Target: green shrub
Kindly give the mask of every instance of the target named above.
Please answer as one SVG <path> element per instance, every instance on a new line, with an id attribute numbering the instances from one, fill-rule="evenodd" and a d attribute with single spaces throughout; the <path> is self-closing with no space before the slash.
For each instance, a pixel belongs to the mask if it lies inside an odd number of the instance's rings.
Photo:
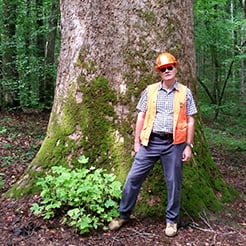
<path id="1" fill-rule="evenodd" d="M 121 183 L 116 180 L 116 176 L 113 174 L 108 174 L 105 170 L 92 167 L 89 169 L 85 168 L 77 169 L 71 169 L 60 166 L 55 166 L 51 168 L 51 173 L 45 177 L 38 180 L 37 185 L 41 187 L 41 199 L 40 204 L 34 203 L 31 208 L 32 212 L 37 215 L 41 216 L 45 219 L 49 219 L 60 213 L 63 214 L 63 221 L 70 226 L 74 226 L 77 232 L 83 234 L 88 232 L 93 228 L 103 227 L 105 222 L 109 222 L 114 217 L 118 216 L 118 202 L 121 196 Z M 80 163 L 88 161 L 86 158 L 79 158 Z"/>

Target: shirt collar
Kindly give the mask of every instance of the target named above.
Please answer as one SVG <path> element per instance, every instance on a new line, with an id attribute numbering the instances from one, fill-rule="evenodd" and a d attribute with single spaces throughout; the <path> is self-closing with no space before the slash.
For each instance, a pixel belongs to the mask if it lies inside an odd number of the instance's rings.
<path id="1" fill-rule="evenodd" d="M 178 90 L 178 83 L 176 80 L 173 86 L 170 90 L 170 91 L 174 90 Z M 159 89 L 158 90 L 164 89 L 162 87 L 162 81 L 160 81 L 159 85 Z"/>

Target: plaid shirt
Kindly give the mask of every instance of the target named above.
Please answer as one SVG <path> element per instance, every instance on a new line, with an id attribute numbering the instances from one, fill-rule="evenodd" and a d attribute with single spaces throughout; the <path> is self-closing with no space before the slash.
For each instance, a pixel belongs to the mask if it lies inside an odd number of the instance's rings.
<path id="1" fill-rule="evenodd" d="M 174 91 L 178 89 L 178 84 L 176 81 L 175 83 L 171 89 L 167 90 L 163 88 L 162 89 L 162 84 L 160 81 L 160 84 L 157 97 L 156 108 L 156 114 L 153 127 L 153 132 L 167 132 L 172 133 L 173 131 L 173 123 L 174 103 Z M 190 89 L 188 87 L 186 96 L 187 104 L 186 102 L 187 107 L 186 111 L 189 116 L 193 115 L 197 113 L 197 109 Z M 137 106 L 137 109 L 143 112 L 147 112 L 147 87 L 143 92 Z"/>

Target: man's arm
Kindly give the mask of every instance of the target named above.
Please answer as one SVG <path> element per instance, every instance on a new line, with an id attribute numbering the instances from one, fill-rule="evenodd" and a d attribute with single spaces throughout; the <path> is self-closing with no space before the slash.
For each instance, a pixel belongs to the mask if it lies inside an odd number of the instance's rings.
<path id="1" fill-rule="evenodd" d="M 187 138 L 186 142 L 189 144 L 193 144 L 194 138 L 195 124 L 195 120 L 193 116 L 187 116 Z"/>
<path id="2" fill-rule="evenodd" d="M 137 118 L 135 130 L 135 134 L 134 149 L 135 152 L 138 152 L 139 149 L 141 144 L 140 137 L 141 132 L 144 124 L 145 114 L 145 112 L 139 112 Z"/>
<path id="3" fill-rule="evenodd" d="M 193 116 L 187 116 L 187 137 L 186 141 L 187 145 L 184 150 L 183 153 L 183 159 L 182 159 L 184 162 L 187 161 L 191 158 L 192 153 L 192 149 L 190 145 L 191 143 L 192 145 L 194 140 L 195 124 L 195 120 Z"/>

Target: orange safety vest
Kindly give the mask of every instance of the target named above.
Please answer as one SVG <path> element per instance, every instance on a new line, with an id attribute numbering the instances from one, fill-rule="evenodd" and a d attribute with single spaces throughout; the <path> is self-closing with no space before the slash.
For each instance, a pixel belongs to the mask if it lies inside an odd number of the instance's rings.
<path id="1" fill-rule="evenodd" d="M 173 144 L 177 144 L 182 143 L 186 141 L 187 133 L 187 126 L 186 103 L 186 89 L 187 87 L 179 83 L 178 84 L 178 89 L 174 93 L 174 104 L 173 127 Z M 147 110 L 145 116 L 143 128 L 140 137 L 142 145 L 147 146 L 149 141 L 150 134 L 151 134 L 156 113 L 156 105 L 157 95 L 160 83 L 159 82 L 148 86 L 147 106 Z"/>

